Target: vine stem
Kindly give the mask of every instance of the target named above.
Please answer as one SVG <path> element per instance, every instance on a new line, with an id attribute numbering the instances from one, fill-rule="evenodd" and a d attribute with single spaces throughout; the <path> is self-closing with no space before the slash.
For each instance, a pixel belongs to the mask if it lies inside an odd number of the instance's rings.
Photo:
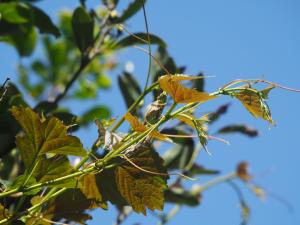
<path id="1" fill-rule="evenodd" d="M 222 183 L 227 182 L 234 179 L 235 178 L 237 178 L 237 176 L 236 172 L 232 172 L 234 173 L 230 173 L 226 175 L 217 177 L 205 183 L 200 186 L 200 192 L 202 192 L 218 184 Z"/>

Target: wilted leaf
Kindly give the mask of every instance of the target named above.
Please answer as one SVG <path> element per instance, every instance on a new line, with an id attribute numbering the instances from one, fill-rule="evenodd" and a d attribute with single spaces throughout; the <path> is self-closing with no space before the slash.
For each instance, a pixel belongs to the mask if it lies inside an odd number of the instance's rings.
<path id="1" fill-rule="evenodd" d="M 138 166 L 144 170 L 151 171 L 151 174 L 141 170 L 128 162 L 117 167 L 115 171 L 116 181 L 118 189 L 121 194 L 132 207 L 136 212 L 146 214 L 146 208 L 153 210 L 157 209 L 162 211 L 164 203 L 164 191 L 167 187 L 166 181 L 168 178 L 168 176 L 164 176 L 158 174 L 168 174 L 166 170 L 163 166 L 163 161 L 155 151 L 151 148 L 145 146 L 141 146 L 136 148 L 133 153 L 130 157 L 133 162 Z M 157 175 L 152 173 L 158 173 Z"/>
<path id="2" fill-rule="evenodd" d="M 237 165 L 236 172 L 237 176 L 242 180 L 247 182 L 248 181 L 253 177 L 249 174 L 249 166 L 247 162 L 241 162 Z"/>
<path id="3" fill-rule="evenodd" d="M 262 118 L 273 124 L 274 124 L 274 120 L 273 122 L 270 111 L 268 106 L 260 94 L 258 93 L 247 90 L 243 90 L 235 94 L 234 97 L 241 101 L 241 102 L 248 111 L 256 118 Z"/>
<path id="4" fill-rule="evenodd" d="M 148 35 L 145 33 L 134 33 L 133 35 L 127 36 L 118 41 L 115 45 L 116 45 L 116 48 L 123 48 L 135 45 L 143 45 L 148 44 Z M 168 47 L 167 46 L 165 42 L 159 37 L 155 35 L 151 34 L 149 34 L 150 40 L 150 44 L 156 44 L 164 48 Z M 139 38 L 141 39 L 138 39 Z M 143 40 L 145 41 L 142 41 Z"/>
<path id="5" fill-rule="evenodd" d="M 122 23 L 131 17 L 135 14 L 136 14 L 138 10 L 142 7 L 144 1 L 145 2 L 147 1 L 145 0 L 143 1 L 139 0 L 135 0 L 131 2 L 128 6 L 123 12 L 122 15 L 114 20 L 114 23 Z"/>
<path id="6" fill-rule="evenodd" d="M 94 37 L 93 35 L 94 27 L 94 23 L 93 19 L 86 10 L 82 7 L 77 7 L 74 11 L 72 18 L 72 24 L 73 32 L 77 46 L 83 54 L 83 52 L 87 49 L 92 46 Z"/>
<path id="7" fill-rule="evenodd" d="M 167 75 L 159 77 L 158 81 L 160 85 L 161 89 L 168 93 L 174 100 L 174 102 L 179 103 L 187 103 L 200 102 L 204 102 L 209 100 L 215 98 L 215 96 L 210 96 L 208 93 L 204 92 L 200 92 L 194 89 L 190 89 L 183 86 L 180 82 L 181 81 L 186 80 L 190 80 L 199 79 L 199 77 L 194 77 L 183 75 Z"/>
<path id="8" fill-rule="evenodd" d="M 144 125 L 135 117 L 131 114 L 130 113 L 126 113 L 124 116 L 124 117 L 130 124 L 134 131 L 141 132 L 143 132 L 150 128 L 148 128 Z M 149 135 L 154 138 L 164 141 L 171 141 L 166 135 L 162 134 L 155 130 L 153 130 Z"/>
<path id="9" fill-rule="evenodd" d="M 19 107 L 11 107 L 11 112 L 19 123 L 23 130 L 25 134 L 19 134 L 16 138 L 16 142 L 21 154 L 23 162 L 27 168 L 31 168 L 36 159 L 43 155 L 47 153 L 53 153 L 67 155 L 85 156 L 86 153 L 81 144 L 78 138 L 67 134 L 67 127 L 63 125 L 61 121 L 54 117 L 46 119 L 41 119 L 38 114 L 33 111 L 29 108 Z"/>
<path id="10" fill-rule="evenodd" d="M 256 129 L 249 127 L 245 125 L 229 125 L 224 127 L 219 130 L 218 129 L 218 133 L 240 133 L 246 135 L 250 137 L 256 137 L 258 135 L 258 131 Z"/>

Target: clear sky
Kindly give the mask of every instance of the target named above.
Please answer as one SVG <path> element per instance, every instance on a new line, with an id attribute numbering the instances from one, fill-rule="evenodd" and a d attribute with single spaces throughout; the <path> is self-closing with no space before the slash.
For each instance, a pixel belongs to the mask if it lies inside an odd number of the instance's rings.
<path id="1" fill-rule="evenodd" d="M 150 31 L 164 39 L 168 44 L 169 51 L 179 65 L 186 65 L 188 74 L 195 74 L 202 70 L 206 75 L 213 75 L 217 77 L 207 80 L 206 90 L 212 91 L 232 80 L 239 78 L 262 78 L 288 86 L 300 89 L 300 2 L 296 0 L 193 0 L 186 1 L 173 0 L 148 0 L 147 9 Z M 244 189 L 245 195 L 252 212 L 250 224 L 261 225 L 295 225 L 300 224 L 300 178 L 298 174 L 300 167 L 299 131 L 300 123 L 299 119 L 300 109 L 299 102 L 300 94 L 280 90 L 271 91 L 269 105 L 277 124 L 269 130 L 269 125 L 265 121 L 253 119 L 242 107 L 239 103 L 225 97 L 219 102 L 232 102 L 232 106 L 227 115 L 215 128 L 229 123 L 246 123 L 260 130 L 260 137 L 251 139 L 238 135 L 225 137 L 232 143 L 229 147 L 218 143 L 210 143 L 209 148 L 214 155 L 200 154 L 199 162 L 207 167 L 220 169 L 226 173 L 232 171 L 237 163 L 242 160 L 250 161 L 252 171 L 256 178 L 256 182 L 264 187 L 271 193 L 289 202 L 295 208 L 291 212 L 281 203 L 270 196 L 263 202 L 254 197 L 248 190 Z M 185 207 L 170 223 L 170 225 L 197 224 L 214 225 L 218 224 L 239 225 L 240 218 L 237 197 L 227 185 L 220 185 L 209 190 L 203 194 L 202 204 L 196 208 Z M 135 73 L 142 84 L 146 75 L 148 58 L 144 53 L 132 49 L 122 53 L 118 58 L 122 61 L 132 61 L 135 65 Z M 1 73 L 14 74 L 17 56 L 13 49 L 0 44 Z M 54 18 L 59 8 L 73 8 L 79 4 L 77 0 L 45 0 L 38 4 Z M 114 115 L 121 115 L 125 110 L 125 106 L 115 85 L 112 91 L 101 93 L 98 101 L 108 103 L 112 101 L 117 103 L 112 107 Z M 113 210 L 109 212 L 98 210 L 93 214 L 95 219 L 88 224 L 112 224 L 117 212 Z M 128 22 L 127 27 L 132 31 L 139 31 L 144 30 L 143 15 L 139 14 Z M 146 218 L 142 216 L 132 216 L 123 224 L 133 224 L 139 222 L 143 224 L 156 224 L 156 220 L 152 217 Z M 96 135 L 94 129 L 87 129 L 77 134 L 86 141 L 85 145 L 88 146 Z M 96 5 L 100 0 L 86 0 L 91 5 Z M 207 110 L 217 108 L 209 104 Z M 112 74 L 113 80 L 116 80 L 117 74 Z M 195 182 L 203 183 L 204 179 Z M 122 1 L 123 5 L 128 1 Z"/>

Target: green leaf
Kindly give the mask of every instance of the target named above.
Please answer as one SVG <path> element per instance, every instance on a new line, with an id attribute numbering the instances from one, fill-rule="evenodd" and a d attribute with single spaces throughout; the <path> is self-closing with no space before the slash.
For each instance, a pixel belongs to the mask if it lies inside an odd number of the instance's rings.
<path id="1" fill-rule="evenodd" d="M 143 45 L 147 44 L 147 42 L 148 38 L 146 33 L 134 33 L 134 35 L 130 35 L 125 37 L 117 42 L 116 44 L 116 48 L 123 48 L 135 45 L 138 45 L 143 44 Z M 159 37 L 155 35 L 149 33 L 151 44 L 156 44 L 161 47 L 166 48 L 167 44 Z M 142 39 L 146 41 L 145 42 L 135 37 L 134 36 L 138 36 L 137 37 Z"/>
<path id="2" fill-rule="evenodd" d="M 85 126 L 89 124 L 89 123 L 95 119 L 108 119 L 111 117 L 111 113 L 109 109 L 106 106 L 102 105 L 98 105 L 98 106 L 91 108 L 85 112 L 84 112 L 80 121 L 81 124 Z"/>
<path id="3" fill-rule="evenodd" d="M 186 171 L 185 175 L 192 177 L 196 175 L 216 175 L 220 173 L 220 171 L 211 169 L 207 169 L 201 165 L 199 165 L 195 163 L 194 163 L 191 168 L 187 171 Z"/>
<path id="4" fill-rule="evenodd" d="M 32 54 L 37 42 L 37 35 L 35 30 L 33 26 L 25 25 L 21 26 L 20 26 L 18 30 L 13 34 L 2 38 L 2 40 L 14 46 L 18 52 L 20 56 L 29 56 Z"/>
<path id="5" fill-rule="evenodd" d="M 126 72 L 123 73 L 123 74 L 118 77 L 118 81 L 119 87 L 122 93 L 124 99 L 128 108 L 132 105 L 135 100 L 141 95 L 141 89 L 138 83 L 134 77 L 134 76 Z"/>
<path id="6" fill-rule="evenodd" d="M 204 91 L 204 87 L 205 81 L 204 77 L 203 73 L 200 73 L 196 76 L 201 77 L 203 77 L 202 79 L 196 79 L 192 81 L 193 86 L 192 87 L 198 91 L 204 92 L 202 91 Z"/>
<path id="7" fill-rule="evenodd" d="M 94 37 L 93 34 L 94 27 L 94 23 L 93 19 L 86 10 L 82 7 L 79 7 L 75 9 L 75 10 L 72 17 L 72 24 L 73 32 L 77 46 L 82 53 L 90 47 L 92 46 Z"/>
<path id="8" fill-rule="evenodd" d="M 195 207 L 199 205 L 200 203 L 201 198 L 200 194 L 195 194 L 190 191 L 184 189 L 184 188 L 180 186 L 178 187 L 173 187 L 165 191 L 165 198 L 166 202 L 174 203 L 175 204 L 186 205 L 191 207 Z"/>
<path id="9" fill-rule="evenodd" d="M 28 179 L 28 182 L 27 180 L 25 188 L 32 185 L 33 185 L 37 183 L 35 178 L 33 177 L 28 178 L 28 175 L 21 175 L 17 177 L 13 183 L 9 188 L 10 189 L 15 189 L 20 187 L 24 188 L 23 185 L 26 180 Z M 29 191 L 25 191 L 24 194 L 27 195 L 34 195 L 38 193 L 41 189 L 42 188 L 37 188 Z"/>
<path id="10" fill-rule="evenodd" d="M 127 8 L 123 11 L 122 15 L 114 20 L 114 23 L 122 23 L 126 21 L 128 19 L 134 15 L 142 8 L 143 4 L 143 2 L 146 2 L 146 0 L 143 1 L 139 0 L 135 0 L 129 4 Z"/>
<path id="11" fill-rule="evenodd" d="M 119 192 L 128 203 L 136 212 L 146 214 L 146 208 L 153 210 L 157 209 L 159 210 L 163 210 L 164 202 L 164 194 L 163 194 L 167 187 L 166 181 L 169 177 L 160 175 L 159 174 L 167 174 L 166 170 L 163 166 L 163 160 L 159 156 L 153 149 L 146 146 L 139 146 L 133 150 L 133 152 L 130 157 L 133 163 L 143 169 L 144 171 L 142 171 L 138 168 L 127 162 L 117 167 L 115 171 L 116 181 Z M 151 171 L 152 173 L 146 173 L 145 171 Z M 153 173 L 159 173 L 157 175 Z"/>
<path id="12" fill-rule="evenodd" d="M 67 155 L 85 156 L 86 152 L 83 148 L 78 138 L 67 134 L 67 128 L 61 121 L 54 117 L 43 119 L 40 118 L 39 115 L 29 108 L 19 107 L 14 106 L 10 109 L 12 113 L 15 118 L 19 123 L 22 128 L 24 133 L 17 135 L 16 140 L 17 146 L 19 149 L 24 163 L 27 168 L 31 168 L 37 159 L 43 155 L 47 153 L 51 153 Z"/>
<path id="13" fill-rule="evenodd" d="M 226 114 L 230 105 L 230 104 L 227 103 L 227 104 L 222 105 L 215 111 L 209 114 L 208 123 L 212 124 L 213 123 L 217 121 L 222 115 Z"/>
<path id="14" fill-rule="evenodd" d="M 59 30 L 53 23 L 47 14 L 46 15 L 43 11 L 36 7 L 32 6 L 31 7 L 30 11 L 31 10 L 33 18 L 33 22 L 35 26 L 39 29 L 40 33 L 45 33 L 52 34 L 56 37 L 58 37 L 60 36 L 60 32 Z"/>
<path id="15" fill-rule="evenodd" d="M 31 21 L 31 13 L 30 9 L 26 4 L 14 2 L 10 2 L 12 3 L 1 3 L 0 6 L 1 21 L 2 19 L 4 20 L 11 23 L 16 24 L 30 23 Z"/>
<path id="16" fill-rule="evenodd" d="M 36 169 L 34 175 L 36 178 L 38 182 L 44 182 L 52 180 L 63 176 L 68 175 L 73 171 L 73 168 L 70 163 L 67 157 L 65 156 L 53 156 L 55 157 L 47 158 L 43 158 L 43 159 L 39 161 L 39 164 Z M 68 188 L 72 188 L 76 187 L 76 179 L 72 178 L 67 180 L 58 183 L 48 185 L 50 186 Z"/>
<path id="17" fill-rule="evenodd" d="M 192 138 L 173 138 L 172 140 L 177 144 L 172 147 L 164 153 L 163 157 L 164 161 L 164 165 L 169 169 L 179 169 L 183 170 L 189 164 L 191 160 L 195 150 L 195 146 L 194 141 Z M 183 135 L 187 134 L 182 131 L 175 129 L 166 129 L 162 131 L 165 133 L 177 135 Z"/>
<path id="18" fill-rule="evenodd" d="M 218 133 L 228 134 L 229 133 L 240 133 L 245 135 L 249 137 L 254 137 L 258 136 L 259 133 L 258 132 L 256 129 L 249 127 L 245 125 L 239 124 L 232 124 L 234 125 L 229 125 L 221 128 L 221 129 L 218 130 Z"/>

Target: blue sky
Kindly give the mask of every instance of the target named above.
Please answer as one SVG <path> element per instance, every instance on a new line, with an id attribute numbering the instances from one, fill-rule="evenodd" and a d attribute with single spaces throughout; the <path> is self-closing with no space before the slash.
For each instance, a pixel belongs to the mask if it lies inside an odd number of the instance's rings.
<path id="1" fill-rule="evenodd" d="M 147 9 L 150 31 L 164 39 L 168 44 L 169 51 L 179 65 L 187 65 L 187 74 L 195 74 L 202 70 L 206 75 L 216 76 L 207 80 L 205 88 L 209 91 L 213 91 L 229 81 L 239 78 L 262 78 L 288 86 L 300 89 L 300 15 L 300 2 L 296 0 L 193 0 L 187 1 L 171 0 L 148 0 Z M 198 161 L 207 167 L 220 169 L 226 173 L 232 171 L 237 163 L 242 160 L 246 160 L 250 162 L 253 174 L 257 175 L 256 181 L 270 192 L 281 197 L 293 205 L 294 211 L 290 212 L 283 204 L 269 196 L 263 203 L 255 197 L 245 188 L 244 191 L 252 212 L 250 224 L 261 225 L 292 225 L 300 224 L 300 179 L 298 174 L 300 158 L 298 139 L 300 122 L 299 94 L 276 89 L 271 93 L 269 103 L 273 116 L 277 123 L 276 127 L 270 127 L 265 121 L 253 119 L 237 101 L 224 97 L 218 102 L 231 102 L 232 106 L 222 122 L 218 122 L 215 128 L 225 124 L 236 123 L 246 123 L 260 130 L 260 137 L 251 139 L 238 135 L 225 137 L 232 143 L 229 147 L 218 143 L 210 142 L 209 147 L 213 155 L 200 154 Z M 240 218 L 237 197 L 227 185 L 220 185 L 209 190 L 203 194 L 202 204 L 196 208 L 185 207 L 170 223 L 170 225 L 195 224 L 213 225 L 218 224 L 239 224 Z M 146 76 L 148 59 L 145 54 L 135 49 L 131 49 L 119 55 L 119 60 L 123 62 L 132 61 L 135 65 L 135 73 L 142 85 Z M 0 43 L 1 73 L 6 74 L 15 74 L 15 65 L 18 58 L 13 49 Z M 98 101 L 108 103 L 113 100 L 116 104 L 112 107 L 114 115 L 119 115 L 125 112 L 125 106 L 118 90 L 115 86 L 111 91 L 100 93 Z M 60 8 L 75 8 L 78 4 L 77 0 L 45 0 L 38 4 L 54 18 Z M 116 215 L 116 211 L 107 212 L 98 210 L 93 214 L 95 219 L 88 224 L 112 224 Z M 143 15 L 140 13 L 128 22 L 127 27 L 132 31 L 139 31 L 144 30 Z M 146 218 L 142 216 L 132 216 L 123 224 L 133 224 L 140 221 L 144 224 L 156 224 L 156 220 L 152 217 Z M 93 142 L 96 134 L 92 128 L 78 133 L 85 141 L 86 146 Z M 90 6 L 95 6 L 99 1 L 87 0 Z M 217 105 L 208 105 L 204 110 L 210 110 L 215 109 Z M 116 80 L 117 74 L 112 74 L 112 79 Z M 202 179 L 194 182 L 202 183 L 206 179 Z M 123 5 L 128 1 L 122 1 Z"/>

